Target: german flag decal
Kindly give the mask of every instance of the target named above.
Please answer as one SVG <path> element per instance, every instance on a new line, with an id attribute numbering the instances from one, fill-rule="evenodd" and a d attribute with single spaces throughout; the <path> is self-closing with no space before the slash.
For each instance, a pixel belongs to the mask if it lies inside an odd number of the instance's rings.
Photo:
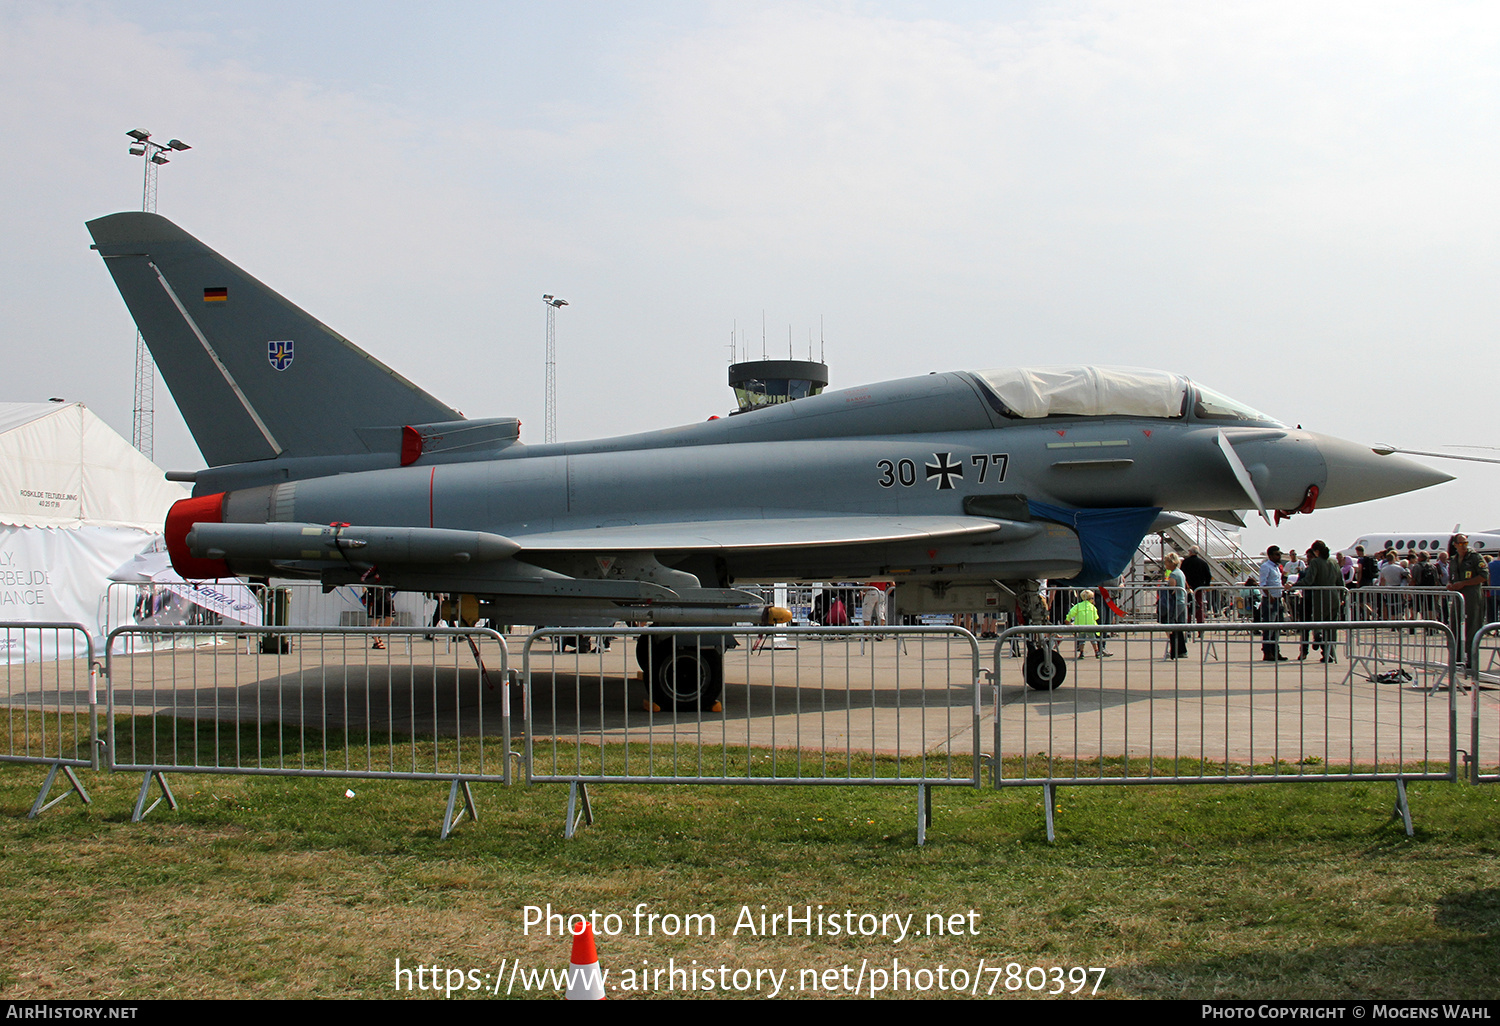
<path id="1" fill-rule="evenodd" d="M 226 302 L 228 297 L 228 292 L 227 287 L 205 287 L 203 291 L 203 298 L 204 302 Z"/>

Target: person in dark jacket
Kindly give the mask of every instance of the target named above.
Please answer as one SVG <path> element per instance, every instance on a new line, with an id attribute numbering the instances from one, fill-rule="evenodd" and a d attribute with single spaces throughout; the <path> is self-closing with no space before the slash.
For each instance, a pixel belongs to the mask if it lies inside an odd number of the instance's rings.
<path id="1" fill-rule="evenodd" d="M 1207 560 L 1201 555 L 1197 546 L 1190 546 L 1180 568 L 1184 576 L 1188 590 L 1192 597 L 1193 621 L 1201 624 L 1204 620 L 1206 593 L 1200 593 L 1199 589 L 1205 588 L 1212 583 L 1212 570 Z"/>
<path id="2" fill-rule="evenodd" d="M 1343 618 L 1342 604 L 1345 592 L 1341 570 L 1329 557 L 1329 549 L 1323 541 L 1317 540 L 1309 547 L 1307 564 L 1294 587 L 1303 593 L 1303 608 L 1307 617 L 1314 621 L 1335 621 Z M 1313 647 L 1322 651 L 1321 662 L 1336 662 L 1336 647 L 1333 630 L 1315 631 Z"/>

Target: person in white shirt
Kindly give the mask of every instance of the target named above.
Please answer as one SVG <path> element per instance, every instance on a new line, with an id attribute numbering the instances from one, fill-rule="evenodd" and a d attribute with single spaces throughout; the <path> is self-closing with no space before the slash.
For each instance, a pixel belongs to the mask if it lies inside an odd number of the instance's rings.
<path id="1" fill-rule="evenodd" d="M 1268 624 L 1278 622 L 1282 620 L 1283 582 L 1281 567 L 1282 553 L 1277 545 L 1267 548 L 1267 558 L 1260 567 L 1259 581 L 1262 597 L 1260 620 Z M 1268 629 L 1263 632 L 1262 661 L 1286 661 L 1287 657 L 1281 655 L 1279 651 L 1278 636 L 1276 631 Z"/>

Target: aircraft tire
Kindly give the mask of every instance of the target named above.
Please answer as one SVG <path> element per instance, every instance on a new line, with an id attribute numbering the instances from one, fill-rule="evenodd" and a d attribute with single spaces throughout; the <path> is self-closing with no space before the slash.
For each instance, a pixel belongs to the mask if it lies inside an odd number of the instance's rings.
<path id="1" fill-rule="evenodd" d="M 1055 690 L 1065 681 L 1067 672 L 1066 663 L 1061 654 L 1049 647 L 1036 647 L 1028 650 L 1025 660 L 1025 677 L 1027 685 L 1036 690 L 1045 691 Z"/>
<path id="2" fill-rule="evenodd" d="M 654 639 L 646 635 L 638 636 L 635 654 L 638 666 L 648 680 L 652 675 L 652 666 L 660 659 L 657 657 L 665 656 L 666 650 L 661 647 L 661 639 Z"/>
<path id="3" fill-rule="evenodd" d="M 654 699 L 664 710 L 691 711 L 710 711 L 721 695 L 723 686 L 722 654 L 713 649 L 671 648 L 670 644 L 652 651 L 651 691 Z"/>

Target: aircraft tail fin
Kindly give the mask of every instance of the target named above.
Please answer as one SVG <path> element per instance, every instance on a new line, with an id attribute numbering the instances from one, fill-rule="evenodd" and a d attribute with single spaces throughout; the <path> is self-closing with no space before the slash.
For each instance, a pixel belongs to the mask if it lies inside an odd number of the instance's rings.
<path id="1" fill-rule="evenodd" d="M 207 463 L 212 466 L 286 457 L 362 454 L 371 450 L 361 433 L 376 428 L 463 420 L 461 416 L 161 216 L 128 211 L 87 222 L 88 229 Z"/>

